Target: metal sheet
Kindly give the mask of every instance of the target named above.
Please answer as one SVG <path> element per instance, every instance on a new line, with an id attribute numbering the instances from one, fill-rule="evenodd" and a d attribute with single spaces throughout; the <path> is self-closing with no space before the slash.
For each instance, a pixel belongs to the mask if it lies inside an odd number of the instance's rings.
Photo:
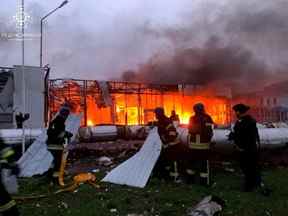
<path id="1" fill-rule="evenodd" d="M 27 150 L 23 156 L 17 162 L 19 166 L 21 171 L 19 176 L 22 177 L 31 177 L 35 175 L 39 175 L 45 173 L 50 167 L 53 161 L 53 157 L 51 153 L 48 151 L 46 143 L 47 137 L 46 130 L 43 131 L 43 132 L 34 142 Z M 75 115 L 70 115 L 66 121 L 66 130 L 72 133 L 73 133 L 72 142 L 73 142 L 77 133 L 78 129 L 80 126 L 81 116 Z"/>
<path id="2" fill-rule="evenodd" d="M 129 159 L 118 166 L 106 175 L 106 177 L 101 181 L 108 182 L 118 184 L 131 186 L 143 188 L 145 186 L 158 159 L 161 151 L 161 141 L 156 128 L 154 128 L 149 134 L 142 147 L 139 152 Z"/>

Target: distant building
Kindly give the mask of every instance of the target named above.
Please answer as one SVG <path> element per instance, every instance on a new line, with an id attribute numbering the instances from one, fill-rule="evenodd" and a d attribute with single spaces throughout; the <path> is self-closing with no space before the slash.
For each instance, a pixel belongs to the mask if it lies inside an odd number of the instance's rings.
<path id="1" fill-rule="evenodd" d="M 260 91 L 248 94 L 235 96 L 233 100 L 233 104 L 240 103 L 247 103 L 252 107 L 251 112 L 259 122 L 271 122 L 288 121 L 288 81 L 279 83 L 265 87 L 262 91 Z"/>

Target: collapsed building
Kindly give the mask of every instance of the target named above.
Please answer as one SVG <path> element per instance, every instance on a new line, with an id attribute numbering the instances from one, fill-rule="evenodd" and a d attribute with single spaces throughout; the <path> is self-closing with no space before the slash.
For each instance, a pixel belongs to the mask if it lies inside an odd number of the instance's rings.
<path id="1" fill-rule="evenodd" d="M 72 106 L 74 113 L 84 113 L 82 125 L 89 126 L 108 124 L 127 125 L 143 125 L 148 123 L 154 121 L 154 108 L 163 106 L 168 117 L 173 109 L 179 114 L 181 124 L 187 124 L 192 113 L 193 104 L 200 102 L 205 104 L 209 113 L 217 124 L 226 124 L 230 122 L 230 115 L 231 99 L 228 92 L 226 95 L 219 91 L 209 95 L 203 94 L 201 86 L 183 85 L 163 85 L 138 83 L 118 82 L 112 81 L 108 82 L 98 81 L 76 80 L 64 80 L 59 79 L 55 80 L 50 80 L 49 91 L 49 114 L 50 118 L 54 115 L 63 103 L 67 102 Z"/>
<path id="2" fill-rule="evenodd" d="M 195 103 L 202 102 L 206 107 L 207 111 L 218 125 L 230 124 L 233 120 L 230 106 L 239 101 L 250 100 L 248 97 L 234 98 L 228 88 L 216 88 L 207 90 L 203 86 L 193 85 L 164 85 L 113 81 L 107 82 L 102 81 L 84 80 L 62 79 L 48 80 L 49 70 L 36 67 L 26 67 L 16 66 L 12 68 L 2 68 L 0 75 L 0 99 L 1 107 L 0 116 L 1 120 L 0 125 L 5 130 L 0 130 L 0 141 L 6 144 L 17 145 L 22 142 L 22 130 L 12 129 L 6 129 L 15 127 L 15 112 L 26 112 L 31 115 L 25 126 L 25 138 L 27 144 L 27 138 L 31 140 L 27 153 L 19 161 L 22 165 L 29 164 L 36 164 L 45 163 L 41 168 L 41 172 L 43 167 L 49 167 L 48 156 L 46 145 L 46 132 L 44 128 L 64 103 L 69 103 L 74 114 L 82 114 L 77 116 L 78 123 L 71 123 L 72 127 L 77 125 L 77 129 L 74 133 L 79 139 L 74 147 L 73 161 L 83 151 L 87 157 L 86 147 L 95 155 L 98 150 L 102 153 L 101 140 L 106 142 L 104 147 L 107 151 L 107 142 L 113 136 L 113 149 L 117 147 L 130 148 L 130 144 L 123 140 L 118 125 L 124 125 L 126 129 L 135 126 L 149 130 L 141 141 L 137 137 L 131 144 L 141 146 L 152 128 L 139 126 L 148 124 L 154 121 L 154 109 L 159 106 L 164 107 L 167 115 L 174 109 L 179 115 L 181 124 L 187 124 L 193 112 L 192 108 Z M 267 148 L 279 148 L 287 145 L 287 128 L 260 128 L 261 143 Z M 231 152 L 232 146 L 227 140 L 228 129 L 219 128 L 214 131 L 213 141 L 218 144 L 214 151 L 225 152 Z M 181 126 L 177 128 L 180 139 L 184 144 L 187 140 L 187 128 Z M 91 138 L 82 143 L 80 134 L 81 129 L 91 129 Z M 281 110 L 282 118 L 288 115 Z M 277 105 L 286 101 L 278 99 Z M 80 120 L 83 127 L 79 130 Z M 30 177 L 35 174 L 27 173 Z M 255 104 L 251 103 L 253 109 Z M 90 145 L 85 145 L 86 141 Z M 47 156 L 47 160 L 42 159 Z M 25 102 L 23 100 L 25 94 Z M 92 152 L 91 148 L 95 148 Z"/>
<path id="3" fill-rule="evenodd" d="M 114 81 L 104 82 L 106 81 L 65 79 L 49 79 L 49 70 L 44 68 L 25 66 L 23 69 L 25 76 L 22 80 L 22 66 L 15 66 L 11 68 L 0 67 L 0 128 L 15 128 L 15 113 L 24 111 L 30 114 L 30 117 L 26 124 L 27 128 L 43 128 L 57 112 L 62 104 L 66 103 L 70 104 L 74 113 L 82 113 L 83 115 L 81 126 L 109 125 L 141 125 L 148 124 L 154 120 L 154 115 L 153 110 L 159 106 L 164 107 L 166 114 L 170 115 L 171 110 L 175 110 L 179 116 L 181 124 L 187 124 L 193 112 L 192 108 L 195 103 L 202 102 L 206 106 L 207 111 L 218 125 L 230 124 L 234 120 L 231 111 L 233 104 L 240 102 L 247 103 L 252 107 L 251 112 L 256 118 L 258 122 L 283 122 L 288 120 L 288 92 L 283 90 L 284 83 L 281 90 L 277 89 L 275 85 L 262 91 L 247 95 L 243 95 L 233 96 L 228 88 L 214 88 L 207 90 L 204 86 L 183 84 L 167 85 Z M 23 92 L 25 92 L 25 103 L 23 103 Z"/>

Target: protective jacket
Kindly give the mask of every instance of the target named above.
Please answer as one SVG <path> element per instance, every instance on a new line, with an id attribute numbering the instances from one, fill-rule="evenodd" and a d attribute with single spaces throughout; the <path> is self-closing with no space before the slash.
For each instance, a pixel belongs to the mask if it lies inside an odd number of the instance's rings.
<path id="1" fill-rule="evenodd" d="M 204 113 L 197 113 L 197 114 L 191 117 L 189 123 L 189 128 L 188 126 L 189 132 L 189 136 L 188 140 L 189 146 L 192 149 L 198 149 L 203 150 L 208 149 L 210 148 L 210 144 L 213 134 L 213 121 L 211 117 L 208 114 Z"/>
<path id="2" fill-rule="evenodd" d="M 65 130 L 65 121 L 66 119 L 60 115 L 57 115 L 55 119 L 50 122 L 47 132 L 48 137 L 47 144 L 59 144 L 59 145 L 64 143 L 64 138 L 68 137 L 69 138 L 73 135 Z"/>
<path id="3" fill-rule="evenodd" d="M 257 145 L 260 141 L 259 135 L 256 123 L 256 120 L 254 119 L 249 115 L 246 115 L 237 120 L 234 127 L 234 131 L 229 135 L 229 139 L 234 141 L 235 144 L 242 150 L 246 152 L 257 152 Z"/>
<path id="4" fill-rule="evenodd" d="M 175 127 L 174 127 L 173 123 L 168 117 L 164 116 L 160 118 L 157 123 L 158 131 L 160 138 L 163 143 L 164 147 L 165 147 L 168 145 L 174 145 L 178 143 L 178 142 L 177 138 L 178 134 Z"/>

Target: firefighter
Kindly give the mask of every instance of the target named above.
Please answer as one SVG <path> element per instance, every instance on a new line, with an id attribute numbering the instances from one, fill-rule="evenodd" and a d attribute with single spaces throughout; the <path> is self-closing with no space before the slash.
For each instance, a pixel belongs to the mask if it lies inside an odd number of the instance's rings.
<path id="1" fill-rule="evenodd" d="M 68 106 L 63 106 L 60 110 L 58 116 L 50 122 L 48 127 L 47 134 L 48 137 L 47 142 L 48 148 L 52 154 L 54 158 L 54 166 L 52 172 L 53 177 L 58 177 L 61 164 L 62 154 L 64 149 L 63 146 L 64 142 L 65 144 L 65 139 L 69 139 L 74 135 L 69 132 L 65 130 L 65 122 L 68 117 L 70 113 L 70 110 Z"/>
<path id="2" fill-rule="evenodd" d="M 258 153 L 260 142 L 260 140 L 256 122 L 257 121 L 247 113 L 250 107 L 244 104 L 238 104 L 232 107 L 236 115 L 237 119 L 232 132 L 229 135 L 229 140 L 233 140 L 239 153 L 239 161 L 241 169 L 245 177 L 245 182 L 243 190 L 246 192 L 250 192 L 257 188 L 260 188 L 263 195 L 269 195 L 270 191 L 269 189 L 265 188 L 263 183 L 261 179 L 261 174 L 258 165 Z"/>
<path id="3" fill-rule="evenodd" d="M 172 110 L 171 113 L 170 120 L 173 122 L 180 122 L 179 115 L 176 114 L 175 110 Z"/>
<path id="4" fill-rule="evenodd" d="M 202 185 L 210 185 L 210 174 L 209 161 L 210 145 L 213 134 L 213 121 L 211 117 L 205 112 L 205 106 L 201 103 L 196 103 L 193 108 L 195 115 L 190 117 L 188 129 L 189 130 L 188 141 L 189 147 L 191 150 L 192 155 L 191 155 L 188 167 L 187 166 L 186 172 L 188 176 L 188 181 L 192 183 L 198 183 Z"/>
<path id="5" fill-rule="evenodd" d="M 12 174 L 17 175 L 19 174 L 19 169 L 17 165 L 17 164 L 12 162 L 14 151 L 12 148 L 2 146 L 2 149 L 0 149 L 0 215 L 7 216 L 16 216 L 20 215 L 17 208 L 15 200 L 13 200 L 5 188 L 5 187 L 2 182 L 2 176 L 1 178 L 2 169 L 10 169 L 12 170 Z"/>
<path id="6" fill-rule="evenodd" d="M 169 151 L 171 154 L 175 148 L 176 145 L 180 143 L 176 129 L 173 124 L 173 123 L 164 113 L 164 109 L 160 107 L 159 107 L 155 109 L 155 114 L 157 121 L 158 133 L 162 142 L 162 149 L 161 154 L 157 162 L 155 169 L 156 175 L 157 177 L 166 179 L 173 178 L 176 180 L 179 175 L 178 173 L 177 162 L 176 160 L 171 160 L 171 158 L 169 158 Z"/>

